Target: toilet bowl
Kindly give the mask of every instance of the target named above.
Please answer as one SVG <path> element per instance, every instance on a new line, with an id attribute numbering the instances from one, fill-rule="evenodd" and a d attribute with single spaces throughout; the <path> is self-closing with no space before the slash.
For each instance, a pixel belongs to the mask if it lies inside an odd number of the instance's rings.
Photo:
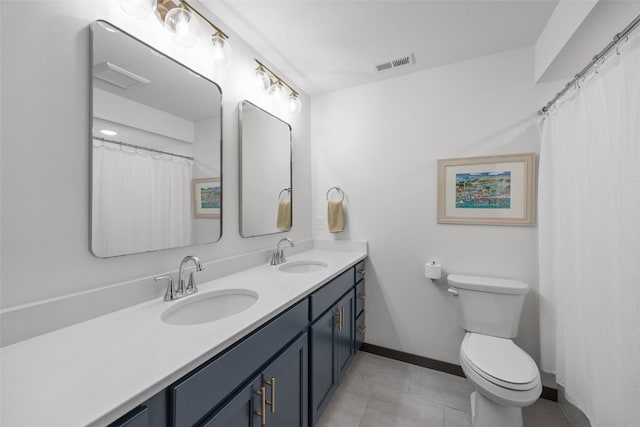
<path id="1" fill-rule="evenodd" d="M 542 387 L 539 372 L 533 359 L 525 352 L 508 339 L 467 332 L 460 349 L 460 361 L 464 372 L 469 381 L 473 384 L 476 390 L 471 396 L 472 420 L 474 427 L 522 427 L 522 413 L 521 408 L 533 404 L 541 394 Z"/>
<path id="2" fill-rule="evenodd" d="M 518 280 L 451 274 L 448 278 L 451 294 L 457 297 L 458 302 L 460 325 L 467 331 L 460 348 L 459 358 L 463 371 L 476 390 L 471 395 L 472 421 L 473 427 L 522 427 L 522 407 L 531 405 L 539 398 L 542 388 L 539 371 L 534 360 L 511 340 L 517 333 L 523 303 L 529 287 Z"/>

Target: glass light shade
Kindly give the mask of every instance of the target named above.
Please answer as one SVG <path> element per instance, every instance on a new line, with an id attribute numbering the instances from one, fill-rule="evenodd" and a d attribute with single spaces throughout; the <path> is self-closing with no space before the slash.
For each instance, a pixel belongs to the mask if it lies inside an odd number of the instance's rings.
<path id="1" fill-rule="evenodd" d="M 294 114 L 296 114 L 300 112 L 302 107 L 302 104 L 298 96 L 293 93 L 289 96 L 288 104 L 287 105 L 289 113 Z"/>
<path id="2" fill-rule="evenodd" d="M 155 0 L 120 0 L 120 7 L 128 14 L 136 17 L 142 19 L 146 18 L 150 14 L 153 9 L 155 4 Z"/>
<path id="3" fill-rule="evenodd" d="M 199 26 L 195 15 L 183 8 L 179 7 L 175 7 L 168 11 L 165 17 L 165 28 L 173 34 L 173 39 L 175 43 L 181 46 L 189 48 L 195 46 L 199 39 Z"/>
<path id="4" fill-rule="evenodd" d="M 213 46 L 213 57 L 215 62 L 224 68 L 228 68 L 231 64 L 232 60 L 232 50 L 229 41 L 216 32 L 212 37 L 211 41 Z"/>
<path id="5" fill-rule="evenodd" d="M 255 79 L 256 87 L 262 91 L 266 92 L 269 88 L 270 84 L 270 79 L 265 70 L 261 67 L 259 67 L 255 72 Z"/>
<path id="6" fill-rule="evenodd" d="M 285 95 L 285 90 L 283 84 L 279 81 L 278 81 L 270 85 L 270 87 L 268 93 L 274 98 L 279 101 L 283 99 Z"/>

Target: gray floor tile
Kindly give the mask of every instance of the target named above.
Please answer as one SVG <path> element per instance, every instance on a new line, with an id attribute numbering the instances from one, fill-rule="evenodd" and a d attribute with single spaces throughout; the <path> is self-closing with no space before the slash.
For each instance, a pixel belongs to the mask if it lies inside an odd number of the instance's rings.
<path id="1" fill-rule="evenodd" d="M 318 427 L 470 427 L 471 423 L 469 398 L 473 388 L 466 379 L 363 352 L 361 352 L 355 359 L 318 423 Z M 524 427 L 571 427 L 557 403 L 540 399 L 535 404 L 523 409 Z"/>
<path id="2" fill-rule="evenodd" d="M 443 427 L 444 423 L 444 414 L 442 406 L 433 403 L 414 394 L 404 392 L 400 392 L 376 386 L 372 392 L 364 414 L 359 425 L 361 427 Z"/>
<path id="3" fill-rule="evenodd" d="M 524 427 L 572 427 L 557 403 L 543 399 L 539 399 L 531 406 L 523 408 L 523 421 Z"/>
<path id="4" fill-rule="evenodd" d="M 449 374 L 416 366 L 411 366 L 412 376 L 409 391 L 420 395 L 425 398 L 442 405 L 451 407 L 466 412 L 470 413 L 470 395 L 474 389 L 466 378 L 459 377 Z"/>
<path id="5" fill-rule="evenodd" d="M 471 427 L 471 415 L 468 413 L 444 406 L 444 427 Z"/>

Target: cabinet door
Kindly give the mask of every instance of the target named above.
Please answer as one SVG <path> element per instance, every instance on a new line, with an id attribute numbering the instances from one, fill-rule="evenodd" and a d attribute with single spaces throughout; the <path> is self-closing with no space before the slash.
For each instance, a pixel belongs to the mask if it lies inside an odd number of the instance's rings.
<path id="1" fill-rule="evenodd" d="M 350 290 L 337 304 L 337 311 L 339 314 L 339 324 L 336 335 L 336 345 L 335 349 L 337 362 L 337 377 L 339 382 L 345 373 L 351 362 L 354 354 L 355 340 L 355 327 L 354 304 L 354 290 Z"/>
<path id="2" fill-rule="evenodd" d="M 257 393 L 261 391 L 262 384 L 261 376 L 259 376 L 235 395 L 230 402 L 224 406 L 209 419 L 202 424 L 203 427 L 258 427 L 262 425 L 262 413 L 258 414 L 262 409 L 262 397 Z"/>
<path id="3" fill-rule="evenodd" d="M 267 426 L 280 427 L 308 427 L 308 408 L 309 404 L 308 397 L 308 336 L 306 332 L 269 366 L 263 372 L 263 385 L 266 389 L 267 397 L 269 403 L 267 407 Z"/>
<path id="4" fill-rule="evenodd" d="M 337 385 L 336 369 L 334 347 L 336 326 L 335 325 L 336 316 L 334 316 L 334 307 L 320 317 L 310 328 L 310 343 L 311 347 L 310 351 L 311 405 L 311 419 L 312 425 L 315 425 L 325 407 L 328 403 Z"/>

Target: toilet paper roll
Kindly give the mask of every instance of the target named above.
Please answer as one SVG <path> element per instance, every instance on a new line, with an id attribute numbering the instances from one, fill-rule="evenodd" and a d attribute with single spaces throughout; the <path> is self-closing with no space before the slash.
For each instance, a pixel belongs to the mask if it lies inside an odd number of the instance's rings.
<path id="1" fill-rule="evenodd" d="M 433 263 L 425 263 L 425 277 L 434 280 L 439 280 L 441 277 L 442 267 L 440 264 L 432 262 Z"/>

